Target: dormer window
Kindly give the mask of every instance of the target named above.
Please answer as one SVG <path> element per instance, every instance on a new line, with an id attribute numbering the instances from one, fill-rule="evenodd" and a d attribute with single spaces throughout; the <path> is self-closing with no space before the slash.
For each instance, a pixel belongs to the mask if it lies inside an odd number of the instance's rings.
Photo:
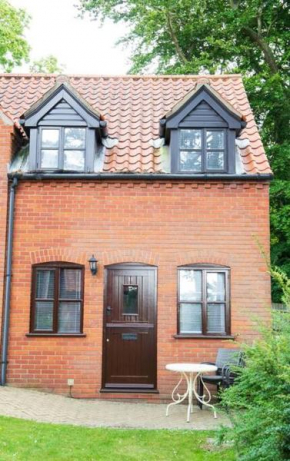
<path id="1" fill-rule="evenodd" d="M 245 127 L 245 123 L 242 119 L 242 115 L 208 84 L 198 85 L 181 100 L 160 120 L 160 137 L 164 138 L 169 147 L 171 163 L 171 173 L 200 175 L 207 174 L 236 174 L 236 155 L 235 140 L 241 130 Z"/>
<path id="2" fill-rule="evenodd" d="M 68 83 L 63 82 L 57 84 L 29 109 L 23 115 L 20 121 L 29 137 L 29 171 L 40 170 L 46 172 L 53 173 L 69 171 L 74 173 L 85 172 L 94 172 L 95 157 L 102 143 L 102 139 L 108 136 L 105 120 L 101 120 L 101 114 L 89 105 Z"/>
<path id="3" fill-rule="evenodd" d="M 84 171 L 85 167 L 85 152 L 86 132 L 85 128 L 63 127 L 59 128 L 40 128 L 40 146 L 39 169 L 58 169 L 80 171 Z"/>
<path id="4" fill-rule="evenodd" d="M 195 172 L 193 173 L 204 172 L 225 171 L 226 164 L 225 151 L 225 130 L 189 129 L 179 129 L 179 170 L 182 172 Z"/>

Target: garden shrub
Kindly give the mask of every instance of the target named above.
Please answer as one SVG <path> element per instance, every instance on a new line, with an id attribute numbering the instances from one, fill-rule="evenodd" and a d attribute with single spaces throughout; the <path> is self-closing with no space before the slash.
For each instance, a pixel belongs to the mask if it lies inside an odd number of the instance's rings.
<path id="1" fill-rule="evenodd" d="M 289 308 L 284 312 L 277 312 L 273 313 L 275 329 L 270 326 L 261 326 L 261 338 L 251 346 L 244 346 L 245 367 L 243 368 L 235 385 L 225 391 L 222 395 L 222 402 L 228 410 L 233 424 L 232 428 L 223 428 L 220 433 L 221 440 L 234 443 L 240 461 L 271 461 L 290 460 L 290 308 L 290 280 L 278 269 L 270 269 L 271 275 L 281 286 L 283 293 L 283 302 Z"/>

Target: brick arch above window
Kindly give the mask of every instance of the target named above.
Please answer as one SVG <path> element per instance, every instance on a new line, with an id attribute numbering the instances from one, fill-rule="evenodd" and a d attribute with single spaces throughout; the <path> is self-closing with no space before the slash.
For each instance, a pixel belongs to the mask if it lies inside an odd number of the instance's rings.
<path id="1" fill-rule="evenodd" d="M 189 251 L 184 254 L 180 254 L 178 258 L 178 266 L 195 265 L 199 264 L 212 265 L 217 265 L 232 268 L 236 263 L 236 256 L 228 253 L 229 252 L 223 252 L 208 250 L 197 250 L 195 251 Z"/>
<path id="2" fill-rule="evenodd" d="M 90 254 L 87 252 L 80 252 L 63 248 L 55 248 L 54 247 L 35 251 L 30 253 L 30 258 L 31 264 L 39 264 L 54 261 L 61 261 L 65 262 L 78 264 L 82 265 L 86 265 L 88 258 L 89 260 Z"/>

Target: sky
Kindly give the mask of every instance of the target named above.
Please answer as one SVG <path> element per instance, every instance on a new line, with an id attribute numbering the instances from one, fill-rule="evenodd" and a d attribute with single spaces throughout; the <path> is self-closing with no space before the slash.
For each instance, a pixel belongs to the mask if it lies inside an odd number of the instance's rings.
<path id="1" fill-rule="evenodd" d="M 101 28 L 96 21 L 92 21 L 88 15 L 83 19 L 77 18 L 78 12 L 74 5 L 78 4 L 78 0 L 9 0 L 10 4 L 18 8 L 25 9 L 31 17 L 29 29 L 25 32 L 25 37 L 31 47 L 30 60 L 34 61 L 52 54 L 57 58 L 59 63 L 65 66 L 64 73 L 73 74 L 92 74 L 121 75 L 126 73 L 130 67 L 128 51 L 119 46 L 115 46 L 116 40 L 123 36 L 126 32 L 125 26 L 107 21 Z M 14 68 L 12 72 L 29 72 L 29 65 L 25 64 L 20 67 Z"/>

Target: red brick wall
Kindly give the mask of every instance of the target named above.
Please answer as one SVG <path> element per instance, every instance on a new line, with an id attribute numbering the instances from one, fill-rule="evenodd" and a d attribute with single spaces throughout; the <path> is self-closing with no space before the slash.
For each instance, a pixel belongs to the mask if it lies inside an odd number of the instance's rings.
<path id="1" fill-rule="evenodd" d="M 218 347 L 234 347 L 229 341 L 204 339 L 174 339 L 176 323 L 177 266 L 192 263 L 205 263 L 225 265 L 231 267 L 231 287 L 232 333 L 238 335 L 239 340 L 251 340 L 257 335 L 255 320 L 264 321 L 269 317 L 270 295 L 270 283 L 265 263 L 256 240 L 268 251 L 269 236 L 268 195 L 268 184 L 256 183 L 215 183 L 125 182 L 20 181 L 16 194 L 15 230 L 8 380 L 11 385 L 36 387 L 67 394 L 67 378 L 75 378 L 74 395 L 85 397 L 98 397 L 101 384 L 103 285 L 104 265 L 121 262 L 140 262 L 158 266 L 158 387 L 161 398 L 168 396 L 177 377 L 163 369 L 167 363 L 177 361 L 195 361 L 214 360 Z M 84 338 L 26 337 L 29 329 L 31 272 L 31 264 L 55 260 L 78 262 L 86 265 L 85 281 Z M 91 276 L 87 261 L 93 252 L 99 261 L 99 271 L 96 277 Z"/>

